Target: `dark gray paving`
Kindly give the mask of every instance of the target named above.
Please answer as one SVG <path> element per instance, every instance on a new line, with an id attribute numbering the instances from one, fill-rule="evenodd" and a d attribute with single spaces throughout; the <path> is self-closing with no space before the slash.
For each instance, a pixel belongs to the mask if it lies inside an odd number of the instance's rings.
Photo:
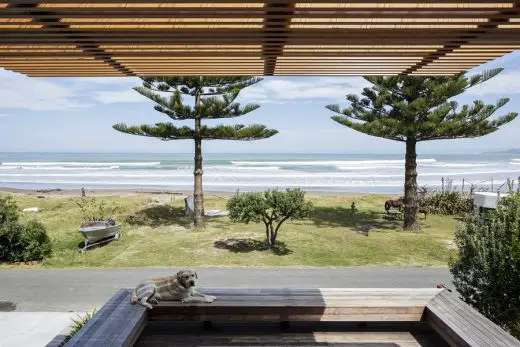
<path id="1" fill-rule="evenodd" d="M 76 269 L 54 270 L 0 270 L 0 301 L 14 301 L 17 305 L 17 311 L 86 311 L 100 306 L 121 287 L 132 287 L 144 278 L 171 275 L 179 269 L 155 268 L 135 268 L 131 269 Z M 451 284 L 451 276 L 447 268 L 365 268 L 355 267 L 334 269 L 330 268 L 275 268 L 269 269 L 237 268 L 197 269 L 199 276 L 199 286 L 216 287 L 299 287 L 316 288 L 335 287 L 376 288 L 380 287 L 409 288 L 434 287 L 439 283 Z"/>

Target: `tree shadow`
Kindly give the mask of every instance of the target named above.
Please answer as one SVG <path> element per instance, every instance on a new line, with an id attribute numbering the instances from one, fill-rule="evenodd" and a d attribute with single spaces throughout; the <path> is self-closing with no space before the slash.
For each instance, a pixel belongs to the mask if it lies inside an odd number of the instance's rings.
<path id="1" fill-rule="evenodd" d="M 367 236 L 372 231 L 387 231 L 398 230 L 401 223 L 400 222 L 399 218 L 395 218 L 394 214 L 386 214 L 385 212 L 365 211 L 356 210 L 354 213 L 350 208 L 344 207 L 315 207 L 313 216 L 309 219 L 318 227 L 340 227 L 349 228 L 359 234 Z"/>
<path id="2" fill-rule="evenodd" d="M 293 251 L 289 249 L 285 243 L 280 241 L 276 241 L 274 248 L 270 249 L 264 239 L 262 241 L 249 238 L 231 238 L 223 240 L 218 240 L 214 242 L 214 247 L 220 249 L 224 249 L 236 253 L 247 253 L 255 251 L 270 251 L 274 254 L 278 256 L 284 256 L 293 253 Z"/>
<path id="3" fill-rule="evenodd" d="M 158 205 L 145 208 L 133 214 L 129 215 L 124 218 L 125 222 L 132 225 L 138 225 L 154 227 L 173 225 L 180 225 L 186 228 L 191 227 L 192 219 L 186 216 L 182 207 L 175 207 L 168 205 Z"/>
<path id="4" fill-rule="evenodd" d="M 15 303 L 11 301 L 0 301 L 0 312 L 11 312 L 16 310 L 16 303 Z"/>

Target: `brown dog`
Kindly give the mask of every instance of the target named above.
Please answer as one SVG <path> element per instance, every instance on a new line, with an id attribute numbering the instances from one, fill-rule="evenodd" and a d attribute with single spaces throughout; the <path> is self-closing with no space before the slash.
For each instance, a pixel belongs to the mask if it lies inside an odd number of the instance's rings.
<path id="1" fill-rule="evenodd" d="M 144 281 L 137 285 L 132 294 L 131 303 L 135 304 L 139 303 L 143 306 L 149 309 L 153 308 L 152 304 L 156 304 L 160 301 L 179 301 L 183 303 L 210 303 L 217 299 L 215 297 L 199 293 L 195 289 L 195 281 L 198 277 L 196 272 L 191 270 L 180 271 L 174 276 L 153 279 Z"/>

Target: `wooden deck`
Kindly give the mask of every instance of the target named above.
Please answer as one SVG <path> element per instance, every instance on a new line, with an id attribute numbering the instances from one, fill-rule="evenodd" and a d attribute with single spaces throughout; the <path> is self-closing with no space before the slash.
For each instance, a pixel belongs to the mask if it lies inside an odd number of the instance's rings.
<path id="1" fill-rule="evenodd" d="M 342 321 L 420 321 L 427 303 L 439 293 L 439 289 L 314 289 L 252 289 L 210 288 L 201 291 L 207 294 L 216 296 L 218 300 L 211 304 L 186 305 L 176 302 L 162 302 L 150 312 L 149 321 L 156 321 L 167 320 L 172 321 L 211 321 L 215 322 L 234 321 L 327 321 L 335 322 Z"/>
<path id="2" fill-rule="evenodd" d="M 425 320 L 447 341 L 453 346 L 461 346 L 465 347 L 474 346 L 485 346 L 516 347 L 520 346 L 520 342 L 488 319 L 447 291 L 443 291 L 427 304 L 425 312 Z"/>
<path id="3" fill-rule="evenodd" d="M 312 346 L 385 347 L 450 347 L 437 335 L 427 332 L 420 334 L 409 331 L 349 331 L 345 332 L 331 331 L 298 331 L 282 332 L 278 329 L 251 329 L 247 331 L 237 331 L 236 327 L 230 326 L 225 329 L 216 329 L 206 332 L 194 329 L 174 330 L 161 330 L 156 327 L 146 328 L 136 345 L 138 347 L 175 346 L 292 346 L 299 346 L 303 347 Z"/>
<path id="4" fill-rule="evenodd" d="M 65 346 L 137 346 L 141 347 L 162 346 L 258 346 L 273 345 L 296 346 L 340 346 L 387 347 L 502 346 L 507 347 L 520 346 L 520 342 L 448 292 L 440 289 L 267 289 L 207 288 L 200 292 L 217 296 L 218 300 L 211 304 L 184 304 L 176 302 L 162 302 L 151 311 L 130 304 L 130 289 L 120 289 L 84 328 L 69 341 Z M 204 330 L 201 322 L 211 322 L 214 328 Z"/>

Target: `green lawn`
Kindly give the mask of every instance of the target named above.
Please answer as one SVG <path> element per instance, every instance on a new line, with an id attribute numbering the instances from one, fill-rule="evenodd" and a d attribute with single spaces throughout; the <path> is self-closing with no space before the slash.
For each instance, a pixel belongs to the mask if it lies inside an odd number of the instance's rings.
<path id="1" fill-rule="evenodd" d="M 263 250 L 264 224 L 234 224 L 226 218 L 210 219 L 205 230 L 189 230 L 190 219 L 183 216 L 184 203 L 182 199 L 171 201 L 169 196 L 148 195 L 96 198 L 115 205 L 119 210 L 115 218 L 122 223 L 123 236 L 121 240 L 82 253 L 77 250 L 84 237 L 77 231 L 81 221 L 80 208 L 75 204 L 80 198 L 50 197 L 41 199 L 31 196 L 15 195 L 20 208 L 39 207 L 41 212 L 23 218 L 36 218 L 46 225 L 53 243 L 54 255 L 43 262 L 43 267 L 123 267 L 146 266 L 369 266 L 401 265 L 414 266 L 446 266 L 450 257 L 454 252 L 452 242 L 456 221 L 451 217 L 431 216 L 425 221 L 421 219 L 423 227 L 420 232 L 402 232 L 401 221 L 384 219 L 383 206 L 385 197 L 375 196 L 310 198 L 316 207 L 312 217 L 305 221 L 289 222 L 283 226 L 279 234 L 279 248 L 274 252 Z M 225 199 L 207 195 L 205 209 L 225 208 Z M 350 203 L 355 200 L 359 212 L 351 214 Z M 125 216 L 129 215 L 137 216 L 131 224 Z"/>

